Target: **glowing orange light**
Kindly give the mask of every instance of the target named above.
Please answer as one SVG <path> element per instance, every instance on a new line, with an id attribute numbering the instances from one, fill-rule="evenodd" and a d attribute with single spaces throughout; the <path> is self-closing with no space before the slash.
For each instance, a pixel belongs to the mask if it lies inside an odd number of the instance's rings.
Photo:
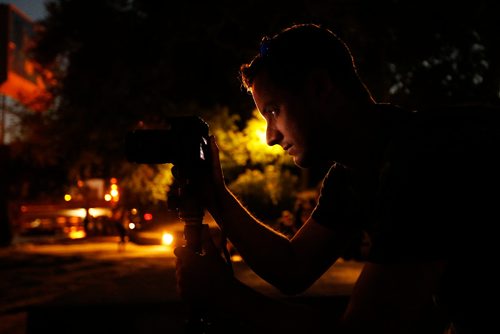
<path id="1" fill-rule="evenodd" d="M 86 235 L 85 231 L 83 230 L 78 230 L 72 229 L 69 233 L 68 235 L 70 239 L 80 239 L 85 237 Z"/>
<path id="2" fill-rule="evenodd" d="M 234 262 L 242 262 L 243 260 L 243 259 L 240 255 L 236 254 L 231 256 L 231 261 Z"/>
<path id="3" fill-rule="evenodd" d="M 174 238 L 172 234 L 165 232 L 162 235 L 162 244 L 168 246 L 172 244 L 174 240 Z"/>

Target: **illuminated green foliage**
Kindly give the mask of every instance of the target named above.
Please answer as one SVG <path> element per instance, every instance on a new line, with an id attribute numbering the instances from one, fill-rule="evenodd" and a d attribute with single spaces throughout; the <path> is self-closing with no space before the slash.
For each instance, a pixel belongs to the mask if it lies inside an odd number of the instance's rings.
<path id="1" fill-rule="evenodd" d="M 216 137 L 220 152 L 221 162 L 229 188 L 234 192 L 251 211 L 262 217 L 269 218 L 279 215 L 284 208 L 292 208 L 298 183 L 298 176 L 293 173 L 294 166 L 291 157 L 279 146 L 268 146 L 265 139 L 266 127 L 266 121 L 257 110 L 253 111 L 252 117 L 247 121 L 242 129 L 238 129 L 237 122 L 241 120 L 238 115 L 230 114 L 227 109 L 222 109 L 208 120 L 211 130 Z"/>
<path id="2" fill-rule="evenodd" d="M 278 217 L 283 210 L 293 208 L 297 191 L 298 177 L 287 170 L 274 165 L 268 165 L 263 170 L 257 169 L 246 169 L 244 173 L 240 174 L 236 180 L 229 184 L 229 187 L 246 206 L 252 212 L 262 219 L 272 219 Z"/>
<path id="3" fill-rule="evenodd" d="M 143 164 L 138 164 L 135 169 L 132 170 L 127 178 L 123 179 L 120 183 L 124 193 L 124 202 L 132 204 L 140 204 L 147 205 L 150 203 L 156 204 L 167 201 L 167 194 L 173 182 L 173 177 L 171 172 L 172 164 L 151 165 Z"/>

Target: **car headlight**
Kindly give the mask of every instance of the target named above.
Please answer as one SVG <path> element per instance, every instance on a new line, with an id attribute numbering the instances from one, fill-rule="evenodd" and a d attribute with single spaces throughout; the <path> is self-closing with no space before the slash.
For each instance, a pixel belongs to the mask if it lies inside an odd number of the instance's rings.
<path id="1" fill-rule="evenodd" d="M 162 237 L 162 244 L 165 245 L 169 246 L 173 244 L 174 238 L 174 237 L 171 233 L 165 232 L 163 232 Z"/>

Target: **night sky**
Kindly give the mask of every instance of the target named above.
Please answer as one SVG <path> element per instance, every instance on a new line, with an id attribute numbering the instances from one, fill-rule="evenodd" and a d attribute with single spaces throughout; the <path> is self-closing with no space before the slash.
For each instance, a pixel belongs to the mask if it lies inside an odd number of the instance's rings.
<path id="1" fill-rule="evenodd" d="M 12 4 L 34 21 L 40 20 L 44 18 L 46 14 L 46 12 L 44 4 L 47 0 L 16 0 L 8 1 L 2 0 L 0 3 L 5 3 Z"/>

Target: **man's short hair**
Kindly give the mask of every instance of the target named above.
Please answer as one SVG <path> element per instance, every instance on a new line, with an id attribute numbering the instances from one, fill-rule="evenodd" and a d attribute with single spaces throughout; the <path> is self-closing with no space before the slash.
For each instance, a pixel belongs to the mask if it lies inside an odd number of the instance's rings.
<path id="1" fill-rule="evenodd" d="M 345 89 L 347 93 L 359 94 L 361 89 L 366 94 L 366 88 L 359 78 L 356 69 L 351 53 L 347 45 L 333 32 L 316 24 L 297 24 L 283 30 L 272 37 L 264 37 L 261 42 L 259 52 L 249 63 L 240 66 L 240 77 L 242 86 L 250 93 L 256 76 L 262 71 L 266 71 L 273 83 L 287 89 L 298 89 L 312 69 L 327 69 L 333 83 L 337 83 L 338 89 Z"/>

